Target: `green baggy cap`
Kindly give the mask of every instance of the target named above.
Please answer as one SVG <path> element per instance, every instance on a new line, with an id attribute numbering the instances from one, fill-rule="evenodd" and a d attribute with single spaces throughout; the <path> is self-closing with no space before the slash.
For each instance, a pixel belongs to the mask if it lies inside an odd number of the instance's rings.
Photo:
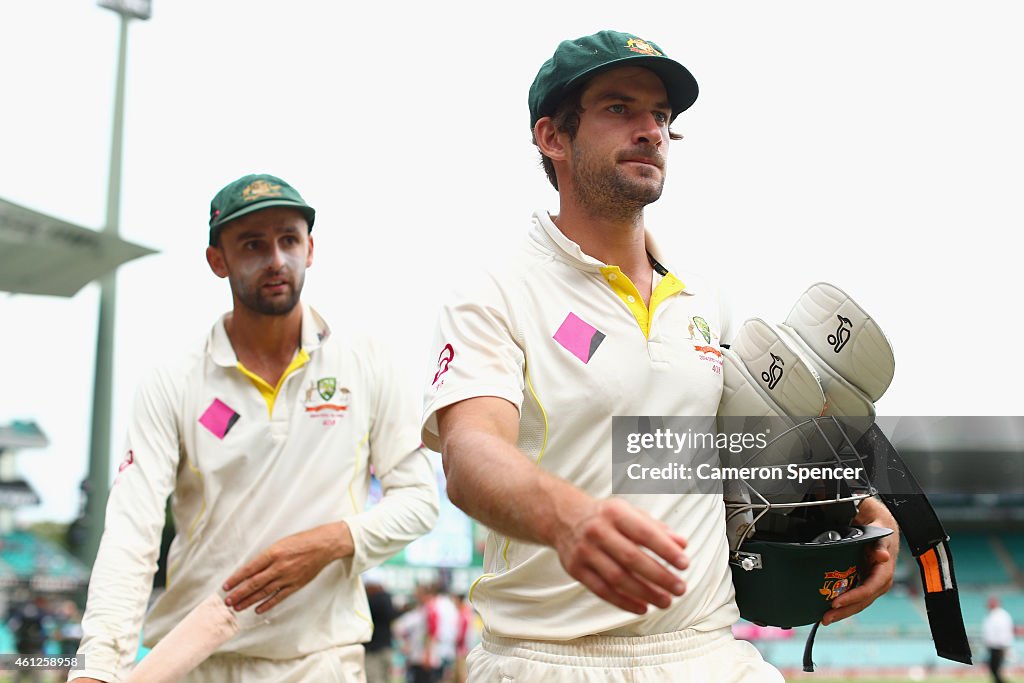
<path id="1" fill-rule="evenodd" d="M 310 232 L 314 224 L 315 210 L 306 203 L 298 192 L 284 180 L 270 174 L 250 174 L 232 182 L 219 191 L 213 199 L 210 206 L 210 229 L 209 242 L 211 246 L 216 244 L 222 227 L 230 221 L 255 211 L 273 207 L 290 207 L 299 210 L 307 220 Z"/>
<path id="2" fill-rule="evenodd" d="M 554 54 L 540 69 L 529 91 L 530 124 L 532 129 L 539 119 L 553 114 L 569 90 L 601 72 L 624 66 L 638 66 L 649 69 L 658 75 L 664 83 L 672 109 L 672 119 L 695 103 L 698 93 L 698 85 L 691 73 L 681 64 L 667 57 L 658 45 L 630 34 L 607 30 L 592 35 L 561 42 Z"/>

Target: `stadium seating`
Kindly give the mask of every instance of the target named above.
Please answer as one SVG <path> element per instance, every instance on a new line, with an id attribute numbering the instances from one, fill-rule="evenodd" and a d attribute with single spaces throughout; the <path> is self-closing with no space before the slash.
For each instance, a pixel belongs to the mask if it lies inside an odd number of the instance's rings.
<path id="1" fill-rule="evenodd" d="M 988 535 L 970 534 L 951 534 L 950 545 L 954 556 L 956 577 L 959 583 L 964 586 L 977 585 L 1001 585 L 1008 584 L 1013 580 L 1002 559 L 995 551 L 992 538 Z"/>
<path id="2" fill-rule="evenodd" d="M 1024 574 L 1024 533 L 1019 533 L 1000 534 L 999 538 L 1013 562 L 1018 573 Z"/>

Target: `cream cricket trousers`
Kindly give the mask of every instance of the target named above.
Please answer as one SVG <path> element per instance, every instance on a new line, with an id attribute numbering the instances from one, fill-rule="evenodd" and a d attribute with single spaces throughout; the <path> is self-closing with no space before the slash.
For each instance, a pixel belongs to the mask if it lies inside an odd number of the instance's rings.
<path id="1" fill-rule="evenodd" d="M 361 644 L 334 647 L 296 659 L 276 660 L 248 657 L 232 654 L 216 654 L 210 657 L 183 679 L 181 683 L 366 683 L 364 668 L 364 650 Z"/>
<path id="2" fill-rule="evenodd" d="M 485 632 L 481 643 L 468 657 L 469 683 L 785 683 L 781 673 L 763 660 L 758 651 L 749 643 L 735 640 L 729 627 L 711 632 L 689 630 L 641 637 L 590 636 L 568 641 L 530 641 L 501 638 Z"/>

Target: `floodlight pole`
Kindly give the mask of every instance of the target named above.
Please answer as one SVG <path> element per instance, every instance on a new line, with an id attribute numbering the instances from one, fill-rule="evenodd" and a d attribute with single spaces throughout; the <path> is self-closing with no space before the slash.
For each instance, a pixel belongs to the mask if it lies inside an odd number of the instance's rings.
<path id="1" fill-rule="evenodd" d="M 116 306 L 116 269 L 100 279 L 100 301 L 97 334 L 88 479 L 88 489 L 86 497 L 86 533 L 85 544 L 81 551 L 81 559 L 91 566 L 95 558 L 103 530 L 110 469 L 114 330 Z M 118 13 L 120 18 L 120 30 L 107 194 L 106 219 L 103 231 L 113 236 L 119 234 L 122 159 L 128 25 L 132 17 L 147 18 L 102 0 L 99 4 Z"/>

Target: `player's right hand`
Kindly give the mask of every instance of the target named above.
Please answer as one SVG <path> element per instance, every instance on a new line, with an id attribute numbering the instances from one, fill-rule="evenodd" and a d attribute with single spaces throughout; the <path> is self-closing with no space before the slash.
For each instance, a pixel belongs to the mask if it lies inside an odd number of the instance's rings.
<path id="1" fill-rule="evenodd" d="M 566 511 L 555 544 L 561 563 L 568 573 L 601 598 L 625 610 L 639 614 L 645 614 L 650 604 L 665 609 L 671 604 L 672 597 L 682 595 L 687 587 L 682 578 L 651 554 L 648 550 L 678 570 L 687 569 L 689 562 L 685 554 L 686 540 L 665 525 L 620 499 L 590 500 L 575 509 Z"/>

